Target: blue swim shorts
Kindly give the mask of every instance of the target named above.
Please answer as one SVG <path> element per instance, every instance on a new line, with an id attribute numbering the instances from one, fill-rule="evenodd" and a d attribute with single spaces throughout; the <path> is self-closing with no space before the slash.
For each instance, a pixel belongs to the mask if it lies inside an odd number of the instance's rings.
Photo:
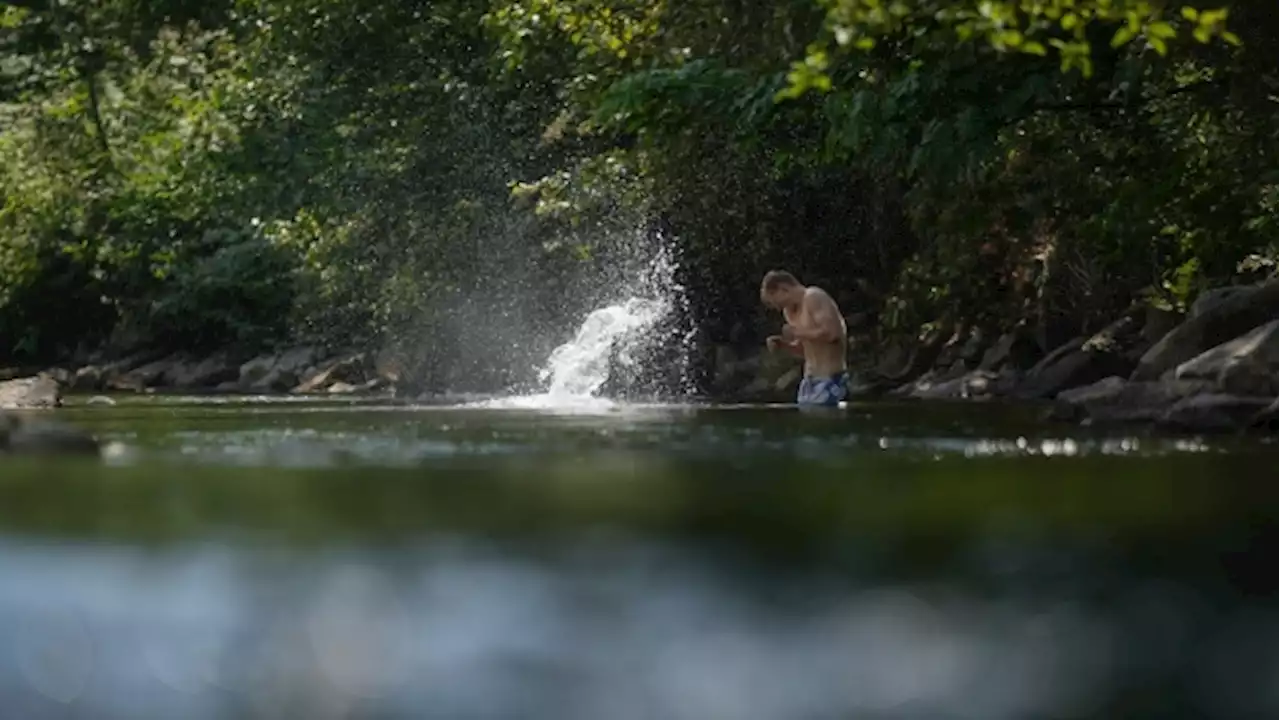
<path id="1" fill-rule="evenodd" d="M 836 406 L 842 401 L 846 399 L 848 394 L 848 375 L 844 371 L 835 375 L 817 377 L 805 376 L 801 380 L 797 394 L 797 404 L 803 405 Z"/>

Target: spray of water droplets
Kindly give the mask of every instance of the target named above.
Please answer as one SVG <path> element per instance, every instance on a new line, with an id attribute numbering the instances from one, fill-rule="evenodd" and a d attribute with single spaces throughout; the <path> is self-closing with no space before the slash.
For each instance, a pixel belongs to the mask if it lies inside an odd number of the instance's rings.
<path id="1" fill-rule="evenodd" d="M 692 334 L 688 329 L 674 329 L 668 321 L 681 316 L 685 301 L 683 289 L 675 280 L 676 266 L 666 242 L 659 242 L 657 250 L 643 263 L 626 283 L 619 284 L 607 305 L 589 312 L 571 339 L 555 348 L 537 374 L 546 391 L 538 394 L 503 398 L 482 403 L 487 406 L 539 408 L 608 409 L 616 407 L 617 403 L 599 395 L 613 373 L 640 373 L 646 371 L 645 340 L 655 340 L 654 333 L 675 334 L 673 338 L 656 338 L 659 342 L 677 344 L 680 367 L 675 368 L 681 393 L 690 392 L 684 364 Z"/>

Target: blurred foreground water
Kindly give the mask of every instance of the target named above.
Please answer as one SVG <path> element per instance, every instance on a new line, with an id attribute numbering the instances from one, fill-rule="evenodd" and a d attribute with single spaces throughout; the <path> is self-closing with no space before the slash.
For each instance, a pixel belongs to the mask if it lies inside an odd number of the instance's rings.
<path id="1" fill-rule="evenodd" d="M 792 408 L 582 405 L 565 407 L 467 397 L 447 406 L 147 397 L 111 407 L 73 404 L 58 416 L 115 443 L 107 461 L 0 463 L 0 718 L 436 718 L 663 719 L 904 718 L 1270 718 L 1277 712 L 1276 605 L 1276 446 L 1272 440 L 1132 436 L 1036 424 L 1025 409 L 972 405 L 875 404 L 803 413 Z"/>

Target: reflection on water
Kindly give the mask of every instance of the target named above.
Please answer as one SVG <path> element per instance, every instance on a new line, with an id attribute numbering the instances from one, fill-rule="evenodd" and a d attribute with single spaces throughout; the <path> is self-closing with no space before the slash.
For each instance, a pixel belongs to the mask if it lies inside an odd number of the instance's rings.
<path id="1" fill-rule="evenodd" d="M 11 541 L 0 547 L 0 578 L 26 580 L 0 584 L 0 654 L 0 695 L 19 718 L 65 717 L 59 705 L 74 703 L 95 718 L 255 717 L 552 718 L 1063 717 L 1107 716 L 1116 710 L 1116 694 L 1142 693 L 1141 681 L 1156 682 L 1160 695 L 1140 699 L 1151 709 L 1189 717 L 1230 716 L 1274 708 L 1274 650 L 1255 629 L 1274 625 L 1274 608 L 1260 602 L 1215 615 L 1210 599 L 1168 582 L 1135 580 L 1116 586 L 1104 605 L 1087 585 L 1046 594 L 1014 583 L 986 595 L 935 582 L 860 584 L 858 574 L 768 571 L 694 551 L 597 537 L 590 542 L 530 552 L 445 538 L 415 549 L 335 552 L 309 556 L 201 547 L 156 554 L 123 548 L 25 545 Z M 1062 563 L 1073 559 L 1047 554 L 1037 560 Z"/>
<path id="2" fill-rule="evenodd" d="M 67 704 L 98 720 L 198 717 L 539 717 L 566 719 L 613 717 L 776 719 L 780 717 L 1044 717 L 1116 716 L 1124 697 L 1152 681 L 1161 692 L 1150 709 L 1197 717 L 1216 711 L 1280 712 L 1274 692 L 1241 693 L 1242 681 L 1280 671 L 1276 613 L 1258 608 L 1214 626 L 1207 599 L 1179 585 L 1137 579 L 1116 586 L 1103 606 L 1088 595 L 1098 587 L 1061 588 L 1047 594 L 1014 581 L 992 593 L 965 592 L 963 584 L 872 582 L 856 573 L 786 572 L 718 559 L 708 552 L 595 537 L 584 542 L 537 551 L 445 538 L 410 550 L 349 551 L 300 556 L 279 550 L 195 547 L 161 554 L 115 547 L 44 546 L 9 540 L 0 552 L 0 695 L 14 718 L 65 717 Z"/>
<path id="3" fill-rule="evenodd" d="M 621 407 L 586 414 L 515 408 L 369 406 L 342 402 L 237 404 L 170 400 L 70 409 L 64 416 L 119 444 L 106 465 L 12 463 L 0 466 L 0 718 L 322 718 L 775 719 L 878 718 L 1221 718 L 1273 716 L 1276 712 L 1275 469 L 1271 442 L 1065 432 L 995 408 L 860 406 L 816 416 L 778 408 Z"/>

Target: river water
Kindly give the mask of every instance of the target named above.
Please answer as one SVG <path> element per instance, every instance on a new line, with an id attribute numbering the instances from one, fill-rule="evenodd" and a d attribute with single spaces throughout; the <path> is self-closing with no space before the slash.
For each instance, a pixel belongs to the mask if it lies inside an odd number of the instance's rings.
<path id="1" fill-rule="evenodd" d="M 447 398 L 419 406 L 370 401 L 142 396 L 105 407 L 73 397 L 60 416 L 111 443 L 103 463 L 31 461 L 0 464 L 0 716 L 25 719 L 330 718 L 766 719 L 887 718 L 1268 718 L 1276 713 L 1276 448 L 1270 440 L 1181 438 L 1097 432 L 1036 422 L 1031 408 L 874 402 L 824 412 L 765 406 L 627 405 L 592 399 L 554 404 L 531 399 Z"/>

